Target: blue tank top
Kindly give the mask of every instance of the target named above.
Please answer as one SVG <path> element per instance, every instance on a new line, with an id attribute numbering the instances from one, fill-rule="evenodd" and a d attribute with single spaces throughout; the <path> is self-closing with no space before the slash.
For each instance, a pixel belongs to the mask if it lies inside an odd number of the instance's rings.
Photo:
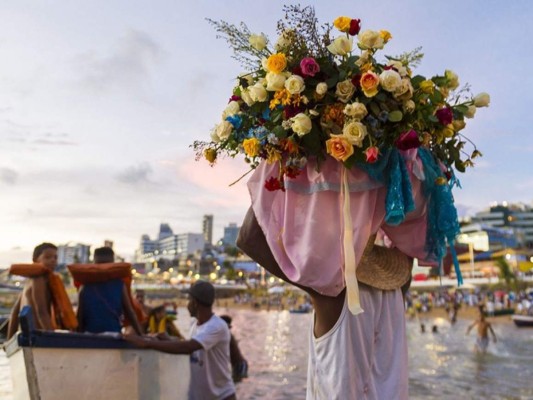
<path id="1" fill-rule="evenodd" d="M 82 313 L 82 323 L 84 331 L 93 333 L 110 332 L 121 332 L 121 317 L 123 313 L 122 291 L 124 285 L 122 279 L 114 279 L 106 282 L 89 284 L 85 284 L 80 294 L 80 303 L 83 308 Z"/>

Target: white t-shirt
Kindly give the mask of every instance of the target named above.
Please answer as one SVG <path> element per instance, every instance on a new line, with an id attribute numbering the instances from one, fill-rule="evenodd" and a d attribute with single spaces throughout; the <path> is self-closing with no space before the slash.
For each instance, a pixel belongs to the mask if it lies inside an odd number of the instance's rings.
<path id="1" fill-rule="evenodd" d="M 230 341 L 230 332 L 226 322 L 214 314 L 209 320 L 199 326 L 196 320 L 192 323 L 190 334 L 191 339 L 195 340 L 201 344 L 203 348 L 192 353 L 190 357 L 190 365 L 191 377 L 189 389 L 189 400 L 221 400 L 235 393 L 235 387 L 232 379 L 230 361 L 229 343 Z"/>
<path id="2" fill-rule="evenodd" d="M 403 299 L 400 290 L 383 291 L 360 284 L 360 300 L 364 313 L 355 316 L 350 313 L 345 303 L 339 319 L 331 330 L 319 338 L 315 338 L 311 327 L 307 388 L 307 400 L 359 400 L 363 399 L 390 400 L 406 400 L 408 396 L 407 342 L 406 338 Z"/>

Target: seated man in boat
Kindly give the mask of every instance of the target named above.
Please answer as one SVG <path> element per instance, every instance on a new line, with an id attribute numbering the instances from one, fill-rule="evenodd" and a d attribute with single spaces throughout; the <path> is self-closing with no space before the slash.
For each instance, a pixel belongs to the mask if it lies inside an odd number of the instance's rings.
<path id="1" fill-rule="evenodd" d="M 197 281 L 189 290 L 188 310 L 195 319 L 191 328 L 190 340 L 155 340 L 151 338 L 125 335 L 126 340 L 141 348 L 149 348 L 173 354 L 190 354 L 190 365 L 191 377 L 189 387 L 189 400 L 235 400 L 235 387 L 231 376 L 230 357 L 230 332 L 226 323 L 219 317 L 214 314 L 212 308 L 215 298 L 215 289 L 211 283 L 204 281 Z"/>
<path id="2" fill-rule="evenodd" d="M 148 333 L 154 335 L 161 337 L 167 336 L 167 337 L 171 336 L 183 340 L 184 338 L 179 330 L 173 322 L 173 319 L 168 317 L 166 310 L 165 305 L 161 305 L 152 309 L 148 321 Z"/>
<path id="3" fill-rule="evenodd" d="M 7 338 L 11 338 L 19 328 L 19 321 L 18 316 L 23 306 L 30 306 L 32 310 L 36 329 L 43 330 L 52 330 L 57 328 L 68 329 L 75 329 L 77 324 L 71 305 L 62 282 L 61 277 L 53 272 L 57 264 L 57 247 L 51 243 L 45 242 L 35 247 L 32 259 L 34 264 L 21 264 L 13 265 L 10 270 L 11 274 L 22 276 L 27 278 L 22 292 L 12 310 L 8 329 Z"/>
<path id="4" fill-rule="evenodd" d="M 136 334 L 141 335 L 142 330 L 133 308 L 128 289 L 122 278 L 106 279 L 106 270 L 102 268 L 102 279 L 95 283 L 84 283 L 79 292 L 78 313 L 79 330 L 85 332 L 96 333 L 111 332 L 120 333 L 123 326 L 123 317 L 125 316 L 131 324 Z M 109 264 L 114 263 L 114 253 L 112 249 L 108 247 L 95 248 L 94 259 L 95 264 Z"/>

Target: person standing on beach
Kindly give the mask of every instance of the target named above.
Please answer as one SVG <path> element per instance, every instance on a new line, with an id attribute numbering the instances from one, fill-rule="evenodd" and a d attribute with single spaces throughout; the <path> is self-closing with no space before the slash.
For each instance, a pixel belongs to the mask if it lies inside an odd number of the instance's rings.
<path id="1" fill-rule="evenodd" d="M 354 316 L 347 308 L 346 288 L 336 297 L 323 295 L 310 288 L 291 281 L 281 269 L 272 253 L 252 208 L 250 208 L 243 222 L 237 241 L 237 246 L 272 274 L 306 291 L 311 297 L 314 308 L 314 322 L 310 343 L 307 385 L 307 400 L 338 399 L 408 399 L 408 370 L 404 304 L 402 292 L 410 282 L 412 259 L 397 250 L 374 245 L 375 236 L 370 238 L 357 271 L 361 305 L 365 312 Z M 394 258 L 393 271 L 385 271 L 384 263 Z M 373 278 L 383 272 L 378 279 Z"/>
<path id="2" fill-rule="evenodd" d="M 232 378 L 230 362 L 230 332 L 226 322 L 213 313 L 212 307 L 215 299 L 215 289 L 211 283 L 204 281 L 198 281 L 189 289 L 189 301 L 187 306 L 190 314 L 195 319 L 191 328 L 190 340 L 158 340 L 127 335 L 124 339 L 138 347 L 149 348 L 164 352 L 175 354 L 190 354 L 190 369 L 191 375 L 188 400 L 236 400 L 235 388 Z"/>
<path id="3" fill-rule="evenodd" d="M 479 353 L 485 353 L 487 350 L 489 342 L 488 332 L 490 331 L 495 344 L 497 342 L 497 338 L 491 324 L 485 320 L 484 310 L 481 306 L 479 309 L 479 317 L 468 328 L 466 334 L 468 335 L 473 328 L 477 325 L 477 336 L 475 345 L 474 350 Z"/>

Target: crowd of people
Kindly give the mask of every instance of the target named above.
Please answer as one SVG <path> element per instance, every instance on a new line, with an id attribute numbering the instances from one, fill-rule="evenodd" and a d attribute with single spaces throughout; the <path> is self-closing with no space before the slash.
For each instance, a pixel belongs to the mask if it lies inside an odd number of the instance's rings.
<path id="1" fill-rule="evenodd" d="M 114 263 L 114 251 L 108 247 L 97 248 L 94 253 L 94 264 L 68 266 L 78 292 L 77 310 L 72 306 L 60 276 L 54 272 L 57 265 L 57 247 L 50 243 L 42 243 L 33 250 L 33 264 L 19 264 L 11 266 L 10 273 L 27 277 L 23 289 L 12 310 L 8 328 L 8 340 L 20 329 L 19 313 L 26 306 L 30 306 L 35 329 L 48 330 L 63 329 L 91 334 L 113 334 L 128 341 L 135 346 L 177 354 L 190 354 L 191 376 L 189 391 L 189 399 L 213 399 L 228 400 L 235 399 L 235 383 L 248 376 L 248 364 L 231 332 L 232 319 L 229 315 L 217 316 L 212 309 L 215 298 L 215 289 L 210 282 L 198 281 L 190 287 L 187 308 L 193 320 L 189 339 L 185 338 L 174 323 L 172 313 L 168 314 L 165 303 L 150 308 L 145 302 L 145 293 L 140 289 L 133 297 L 131 291 L 131 265 L 123 263 Z"/>

